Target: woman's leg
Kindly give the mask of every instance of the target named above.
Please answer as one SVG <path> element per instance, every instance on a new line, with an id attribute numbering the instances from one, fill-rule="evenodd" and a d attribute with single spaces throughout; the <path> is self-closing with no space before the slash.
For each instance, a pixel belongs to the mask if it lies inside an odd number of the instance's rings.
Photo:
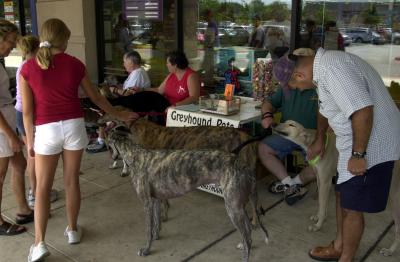
<path id="1" fill-rule="evenodd" d="M 66 201 L 67 215 L 69 230 L 76 231 L 77 229 L 77 223 L 79 211 L 80 209 L 81 197 L 79 181 L 79 173 L 82 156 L 83 150 L 65 150 L 64 148 L 63 153 L 64 181 L 66 196 Z"/>
<path id="2" fill-rule="evenodd" d="M 0 225 L 3 224 L 4 221 L 1 215 L 1 211 L 2 195 L 3 187 L 8 167 L 9 159 L 8 157 L 4 157 L 0 158 Z"/>
<path id="3" fill-rule="evenodd" d="M 30 208 L 27 203 L 25 195 L 25 176 L 26 164 L 26 160 L 22 152 L 22 151 L 16 153 L 10 158 L 10 162 L 13 170 L 12 174 L 12 178 L 13 190 L 16 198 L 17 206 L 18 204 L 17 214 L 26 215 L 32 212 Z"/>
<path id="4" fill-rule="evenodd" d="M 35 167 L 37 184 L 36 188 L 35 201 L 35 241 L 35 245 L 42 241 L 44 241 L 49 214 L 50 204 L 50 192 L 53 184 L 55 172 L 60 154 L 52 155 L 45 155 L 35 154 Z"/>
<path id="5" fill-rule="evenodd" d="M 27 160 L 27 168 L 26 170 L 28 174 L 29 182 L 30 187 L 33 195 L 35 195 L 36 189 L 36 185 L 35 166 L 35 159 L 29 156 L 29 154 L 28 153 Z M 26 136 L 21 136 L 24 142 L 26 146 L 27 144 Z"/>

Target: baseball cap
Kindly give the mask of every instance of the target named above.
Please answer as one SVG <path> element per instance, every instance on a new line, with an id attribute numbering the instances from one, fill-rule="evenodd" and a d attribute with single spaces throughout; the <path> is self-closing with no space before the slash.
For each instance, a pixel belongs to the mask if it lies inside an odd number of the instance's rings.
<path id="1" fill-rule="evenodd" d="M 314 50 L 313 50 L 309 48 L 297 48 L 299 49 L 295 49 L 292 53 L 293 55 L 298 56 L 311 56 L 315 55 L 315 54 Z"/>
<path id="2" fill-rule="evenodd" d="M 288 87 L 288 83 L 290 80 L 295 68 L 296 63 L 295 60 L 290 59 L 286 54 L 285 56 L 283 56 L 279 59 L 278 60 L 273 67 L 273 74 L 275 78 L 279 83 L 283 89 L 287 89 Z"/>
<path id="3" fill-rule="evenodd" d="M 311 56 L 315 55 L 315 53 L 312 49 L 308 48 L 299 48 L 297 49 L 296 49 L 290 54 L 286 56 L 282 56 L 276 63 L 273 68 L 273 72 L 274 76 L 276 79 L 280 84 L 282 88 L 287 89 L 288 87 L 288 83 L 290 80 L 295 68 L 296 64 L 298 58 L 302 56 Z"/>

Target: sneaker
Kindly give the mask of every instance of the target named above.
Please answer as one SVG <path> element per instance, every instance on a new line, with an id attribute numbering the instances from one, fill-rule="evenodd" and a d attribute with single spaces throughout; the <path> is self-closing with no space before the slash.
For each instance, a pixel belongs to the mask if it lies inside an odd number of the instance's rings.
<path id="1" fill-rule="evenodd" d="M 28 257 L 28 262 L 31 262 L 42 261 L 42 259 L 50 255 L 50 253 L 45 243 L 44 242 L 40 242 L 36 247 L 34 244 L 30 247 L 30 249 Z"/>
<path id="2" fill-rule="evenodd" d="M 68 240 L 68 244 L 78 244 L 80 242 L 82 235 L 82 230 L 80 226 L 78 224 L 77 229 L 77 231 L 73 231 L 68 229 L 69 227 L 68 225 L 64 233 L 64 236 L 66 236 Z"/>
<path id="3" fill-rule="evenodd" d="M 293 205 L 304 197 L 308 192 L 307 188 L 306 188 L 299 184 L 295 184 L 287 188 L 284 192 L 285 196 L 284 198 L 287 204 L 289 205 Z"/>
<path id="4" fill-rule="evenodd" d="M 87 146 L 86 151 L 89 153 L 96 153 L 100 152 L 107 151 L 107 147 L 105 143 L 99 143 L 97 140 L 96 142 Z"/>
<path id="5" fill-rule="evenodd" d="M 284 192 L 285 192 L 286 189 L 290 187 L 289 186 L 285 184 L 278 180 L 272 182 L 268 188 L 269 192 L 270 192 L 274 194 L 280 194 Z"/>
<path id="6" fill-rule="evenodd" d="M 32 208 L 34 208 L 35 202 L 35 197 L 31 189 L 29 189 L 27 200 L 28 201 L 28 205 Z M 50 201 L 51 203 L 56 201 L 57 199 L 58 201 L 58 191 L 54 189 L 51 189 L 50 196 Z"/>

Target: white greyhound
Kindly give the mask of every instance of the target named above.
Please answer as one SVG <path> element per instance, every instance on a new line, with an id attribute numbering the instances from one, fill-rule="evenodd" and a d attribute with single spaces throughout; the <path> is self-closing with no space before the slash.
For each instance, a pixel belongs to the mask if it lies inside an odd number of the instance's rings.
<path id="1" fill-rule="evenodd" d="M 327 141 L 325 147 L 325 152 L 324 157 L 313 163 L 313 167 L 317 177 L 318 195 L 318 210 L 317 215 L 311 216 L 311 220 L 315 221 L 316 223 L 309 226 L 309 231 L 318 231 L 321 227 L 327 215 L 327 207 L 332 178 L 336 173 L 338 154 L 335 144 L 335 135 L 330 131 L 327 136 Z M 395 240 L 389 248 L 381 248 L 380 253 L 385 256 L 391 256 L 400 244 L 400 161 L 396 161 L 394 168 L 389 198 L 392 206 L 392 211 L 395 227 Z M 285 122 L 278 125 L 274 130 L 281 135 L 301 146 L 306 151 L 308 147 L 313 141 L 315 136 L 315 130 L 310 129 L 306 129 L 300 124 L 291 120 Z"/>

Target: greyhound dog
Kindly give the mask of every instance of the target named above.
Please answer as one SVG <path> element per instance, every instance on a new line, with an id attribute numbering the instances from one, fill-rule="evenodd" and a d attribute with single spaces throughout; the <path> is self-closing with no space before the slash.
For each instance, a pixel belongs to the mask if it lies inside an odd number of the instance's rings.
<path id="1" fill-rule="evenodd" d="M 327 206 L 332 178 L 336 172 L 338 153 L 335 146 L 335 137 L 333 133 L 329 133 L 327 140 L 324 157 L 322 158 L 313 165 L 317 175 L 317 184 L 319 192 L 319 205 L 317 215 L 311 217 L 311 220 L 315 221 L 316 223 L 308 227 L 310 231 L 316 231 L 321 228 L 327 214 Z M 385 256 L 390 256 L 400 244 L 400 165 L 400 161 L 396 161 L 394 166 L 391 187 L 389 196 L 392 207 L 392 211 L 395 227 L 395 239 L 392 245 L 388 248 L 381 248 L 380 253 Z M 315 130 L 306 129 L 300 124 L 291 120 L 285 122 L 278 125 L 275 129 L 275 131 L 290 140 L 303 147 L 306 151 L 308 147 L 313 141 L 315 136 Z"/>
<path id="2" fill-rule="evenodd" d="M 160 201 L 181 196 L 196 189 L 202 184 L 217 183 L 222 187 L 228 216 L 241 235 L 242 257 L 242 261 L 248 261 L 251 247 L 251 224 L 245 209 L 246 203 L 250 200 L 253 207 L 257 207 L 257 198 L 256 181 L 253 171 L 240 161 L 238 155 L 216 150 L 163 150 L 145 149 L 125 133 L 117 130 L 112 130 L 107 138 L 107 142 L 112 151 L 114 160 L 120 155 L 129 166 L 133 186 L 138 196 L 144 205 L 147 228 L 147 245 L 138 251 L 138 255 L 145 256 L 149 254 L 152 241 L 158 238 L 161 225 L 160 214 Z M 257 220 L 264 234 L 265 242 L 268 243 L 268 234 L 257 213 Z M 244 151 L 238 154 L 246 153 Z"/>
<path id="3" fill-rule="evenodd" d="M 332 178 L 336 173 L 338 157 L 338 152 L 335 146 L 335 137 L 333 133 L 329 133 L 327 137 L 327 142 L 325 146 L 325 156 L 311 165 L 316 173 L 318 190 L 318 211 L 316 215 L 312 215 L 310 219 L 316 222 L 308 227 L 308 231 L 316 231 L 320 230 L 327 216 L 327 207 Z M 304 151 L 307 151 L 308 146 L 314 141 L 316 131 L 311 129 L 305 129 L 302 125 L 295 121 L 291 120 L 287 120 L 287 121 L 278 125 L 274 128 L 274 131 L 302 147 Z"/>
<path id="4" fill-rule="evenodd" d="M 167 127 L 158 125 L 143 118 L 138 118 L 130 127 L 131 136 L 135 138 L 144 148 L 149 149 L 215 149 L 230 152 L 243 143 L 251 139 L 250 135 L 238 129 L 227 127 L 204 126 L 182 127 Z M 257 154 L 257 143 L 253 143 L 243 149 L 248 153 L 242 156 L 242 162 L 255 163 L 252 167 L 255 173 Z M 107 122 L 114 121 L 119 125 L 124 125 L 107 114 L 98 120 L 99 125 Z M 120 176 L 128 175 L 128 171 L 125 165 Z M 111 167 L 117 167 L 115 160 Z"/>
<path id="5" fill-rule="evenodd" d="M 136 141 L 143 147 L 147 149 L 185 149 L 189 150 L 200 149 L 212 149 L 221 150 L 227 152 L 231 152 L 238 147 L 251 139 L 250 135 L 238 129 L 227 127 L 204 126 L 184 127 L 167 127 L 158 125 L 143 118 L 138 118 L 130 127 L 130 137 Z M 257 154 L 257 143 L 255 142 L 246 146 L 242 149 L 244 153 L 239 155 L 241 162 L 254 172 L 254 176 L 256 172 Z M 124 125 L 124 123 L 117 121 L 106 114 L 99 119 L 98 123 L 103 124 L 107 122 L 114 121 L 119 125 Z M 163 201 L 163 220 L 166 220 L 168 216 L 168 206 L 167 201 Z M 129 170 L 124 162 L 124 167 L 120 176 L 126 176 Z M 252 211 L 252 224 L 256 226 L 256 210 Z M 116 159 L 111 167 L 116 167 Z"/>

